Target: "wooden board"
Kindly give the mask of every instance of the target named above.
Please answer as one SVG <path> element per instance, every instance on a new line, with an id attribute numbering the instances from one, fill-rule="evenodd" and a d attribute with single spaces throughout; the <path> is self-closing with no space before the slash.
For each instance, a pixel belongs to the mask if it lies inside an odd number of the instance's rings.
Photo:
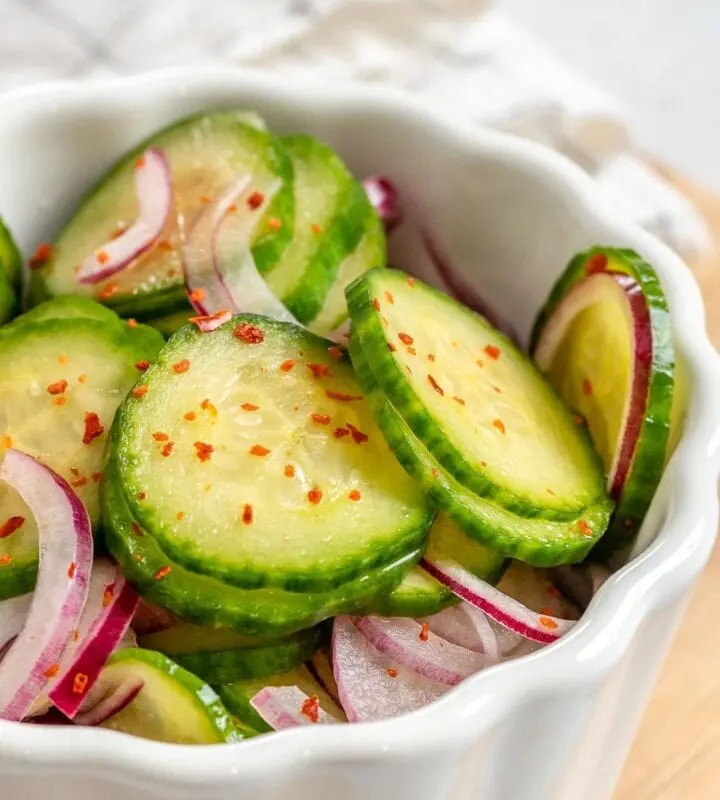
<path id="1" fill-rule="evenodd" d="M 717 800 L 720 796 L 720 634 L 717 614 L 720 609 L 720 546 L 718 546 L 701 580 L 646 713 L 616 793 L 615 800 Z M 714 255 L 692 266 L 705 296 L 709 331 L 715 345 L 720 348 L 720 246 Z M 703 212 L 720 243 L 720 198 L 687 182 L 667 169 L 658 166 L 659 171 L 687 194 Z"/>

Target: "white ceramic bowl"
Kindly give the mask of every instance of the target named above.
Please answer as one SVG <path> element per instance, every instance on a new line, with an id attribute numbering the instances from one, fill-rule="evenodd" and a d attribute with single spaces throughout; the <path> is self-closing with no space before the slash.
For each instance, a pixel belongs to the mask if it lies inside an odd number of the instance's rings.
<path id="1" fill-rule="evenodd" d="M 56 728 L 0 722 L 0 796 L 11 800 L 136 800 L 227 800 L 367 800 L 590 800 L 609 798 L 654 680 L 684 611 L 688 594 L 710 553 L 716 533 L 720 403 L 720 361 L 705 336 L 702 298 L 687 268 L 667 247 L 613 213 L 588 177 L 563 158 L 543 148 L 436 114 L 410 97 L 379 88 L 327 85 L 297 85 L 254 74 L 220 70 L 183 70 L 102 83 L 45 85 L 0 98 L 0 209 L 26 251 L 53 235 L 84 190 L 120 153 L 157 128 L 191 112 L 225 106 L 255 107 L 275 130 L 312 132 L 337 148 L 357 174 L 382 173 L 392 177 L 404 195 L 412 197 L 458 268 L 524 335 L 549 286 L 572 254 L 598 242 L 635 248 L 655 265 L 671 303 L 677 343 L 688 368 L 690 396 L 684 433 L 643 530 L 644 551 L 604 586 L 577 627 L 561 641 L 539 653 L 476 675 L 430 707 L 398 719 L 371 724 L 309 727 L 230 746 L 188 747 L 154 743 L 103 730 Z"/>

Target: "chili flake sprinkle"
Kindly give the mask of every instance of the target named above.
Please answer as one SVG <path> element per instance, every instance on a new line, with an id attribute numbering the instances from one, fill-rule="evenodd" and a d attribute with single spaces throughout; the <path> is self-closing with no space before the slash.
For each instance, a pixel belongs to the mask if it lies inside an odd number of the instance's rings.
<path id="1" fill-rule="evenodd" d="M 608 265 L 608 256 L 604 253 L 595 253 L 587 262 L 585 268 L 586 274 L 590 275 L 596 273 L 604 271 Z"/>
<path id="2" fill-rule="evenodd" d="M 68 578 L 72 580 L 75 575 L 77 566 L 76 562 L 72 561 L 69 566 L 67 572 Z"/>
<path id="3" fill-rule="evenodd" d="M 248 323 L 241 323 L 236 326 L 234 333 L 235 338 L 239 339 L 249 344 L 253 344 L 262 343 L 264 340 L 264 332 L 258 327 Z"/>
<path id="4" fill-rule="evenodd" d="M 560 597 L 561 593 L 559 589 L 555 586 L 551 584 L 547 587 L 546 591 L 548 595 L 555 597 Z"/>
<path id="5" fill-rule="evenodd" d="M 278 230 L 282 228 L 282 224 L 281 220 L 275 217 L 271 217 L 273 218 L 268 219 L 268 227 L 273 230 Z"/>
<path id="6" fill-rule="evenodd" d="M 435 354 L 430 353 L 427 355 L 427 359 L 431 362 L 434 362 L 435 360 Z"/>
<path id="7" fill-rule="evenodd" d="M 337 346 L 333 345 L 333 346 L 328 347 L 328 353 L 336 360 L 341 360 L 343 357 L 343 351 Z"/>
<path id="8" fill-rule="evenodd" d="M 86 690 L 89 681 L 89 677 L 86 673 L 77 672 L 74 677 L 73 681 L 72 690 L 73 694 L 82 695 Z"/>
<path id="9" fill-rule="evenodd" d="M 8 449 L 12 447 L 12 439 L 9 435 L 5 435 L 0 438 L 0 445 L 4 448 Z"/>
<path id="10" fill-rule="evenodd" d="M 176 519 L 177 521 L 181 521 L 183 520 L 185 516 L 185 512 L 181 511 L 178 511 L 176 515 Z"/>
<path id="11" fill-rule="evenodd" d="M 354 442 L 357 444 L 361 444 L 368 441 L 369 438 L 368 435 L 361 431 L 356 427 L 350 423 L 346 423 L 347 430 L 349 430 Z"/>
<path id="12" fill-rule="evenodd" d="M 322 233 L 323 229 L 322 228 L 319 224 L 315 223 L 311 223 L 311 229 L 313 233 L 318 234 Z"/>
<path id="13" fill-rule="evenodd" d="M 51 384 L 47 387 L 47 392 L 52 395 L 58 395 L 64 393 L 68 385 L 68 381 L 63 379 L 55 382 Z"/>
<path id="14" fill-rule="evenodd" d="M 188 372 L 190 368 L 191 362 L 187 359 L 183 359 L 172 365 L 172 370 L 177 374 Z"/>
<path id="15" fill-rule="evenodd" d="M 253 505 L 245 503 L 243 507 L 242 522 L 247 525 L 252 524 L 253 520 Z"/>
<path id="16" fill-rule="evenodd" d="M 12 562 L 12 557 L 7 553 L 6 553 L 1 556 L 0 557 L 0 566 L 5 566 Z"/>
<path id="17" fill-rule="evenodd" d="M 257 209 L 264 201 L 264 194 L 259 191 L 255 191 L 247 198 L 247 204 L 250 209 L 253 210 Z"/>
<path id="18" fill-rule="evenodd" d="M 351 501 L 356 502 L 358 502 L 361 498 L 361 494 L 359 490 L 355 489 L 354 489 L 349 492 L 348 497 Z"/>
<path id="19" fill-rule="evenodd" d="M 271 451 L 267 448 L 259 444 L 255 444 L 249 449 L 249 453 L 254 456 L 263 457 L 267 456 Z"/>
<path id="20" fill-rule="evenodd" d="M 69 362 L 69 358 L 65 355 L 61 355 L 60 357 L 59 355 L 58 361 L 61 365 L 65 365 Z"/>
<path id="21" fill-rule="evenodd" d="M 283 471 L 284 476 L 290 478 L 294 478 L 296 473 L 295 467 L 291 464 L 286 464 Z"/>
<path id="22" fill-rule="evenodd" d="M 592 530 L 585 520 L 580 520 L 578 523 L 578 527 L 582 534 L 587 537 L 591 537 L 594 535 Z"/>
<path id="23" fill-rule="evenodd" d="M 54 246 L 49 243 L 40 243 L 37 247 L 33 255 L 29 261 L 29 265 L 32 270 L 40 268 L 52 257 L 54 250 Z"/>
<path id="24" fill-rule="evenodd" d="M 81 476 L 70 481 L 70 485 L 75 488 L 79 488 L 86 485 L 88 481 L 87 477 Z"/>
<path id="25" fill-rule="evenodd" d="M 174 250 L 173 245 L 169 241 L 165 240 L 160 240 L 157 245 L 158 249 L 162 250 L 166 252 L 170 252 Z M 203 291 L 202 289 L 198 291 Z"/>
<path id="26" fill-rule="evenodd" d="M 301 713 L 312 723 L 317 723 L 319 718 L 319 698 L 316 694 L 304 701 L 301 708 Z"/>
<path id="27" fill-rule="evenodd" d="M 136 399 L 140 399 L 145 396 L 148 390 L 148 386 L 144 383 L 143 385 L 137 386 L 133 388 L 131 393 Z"/>
<path id="28" fill-rule="evenodd" d="M 104 432 L 104 428 L 100 423 L 97 413 L 93 412 L 86 412 L 84 416 L 85 430 L 84 428 L 83 442 L 85 445 L 89 444 L 95 439 L 101 436 Z"/>
<path id="29" fill-rule="evenodd" d="M 173 450 L 174 446 L 174 441 L 168 441 L 161 450 L 161 455 L 164 457 L 169 457 Z"/>
<path id="30" fill-rule="evenodd" d="M 328 366 L 321 363 L 317 363 L 309 362 L 305 365 L 312 373 L 314 378 L 318 379 L 324 377 L 332 377 L 332 372 Z"/>
<path id="31" fill-rule="evenodd" d="M 241 407 L 244 411 L 249 412 L 253 412 L 259 410 L 259 406 L 252 403 L 246 402 L 242 404 L 241 403 Z"/>
<path id="32" fill-rule="evenodd" d="M 344 427 L 339 427 L 334 429 L 333 434 L 334 438 L 338 439 L 350 435 L 350 431 Z"/>
<path id="33" fill-rule="evenodd" d="M 415 280 L 412 276 L 408 276 L 407 279 L 407 284 L 412 288 L 414 288 L 415 284 Z"/>
<path id="34" fill-rule="evenodd" d="M 500 348 L 496 346 L 492 345 L 485 345 L 484 351 L 492 360 L 496 360 L 500 358 L 501 352 Z"/>
<path id="35" fill-rule="evenodd" d="M 558 626 L 556 621 L 550 617 L 543 615 L 538 618 L 538 622 L 544 627 L 550 630 L 555 630 Z"/>
<path id="36" fill-rule="evenodd" d="M 396 347 L 392 342 L 388 342 L 387 345 L 390 352 L 396 352 L 397 348 Z"/>
<path id="37" fill-rule="evenodd" d="M 427 377 L 430 384 L 435 391 L 442 396 L 444 396 L 445 392 L 436 381 L 432 375 L 428 374 Z"/>
<path id="38" fill-rule="evenodd" d="M 0 527 L 0 540 L 8 537 L 23 526 L 26 520 L 26 518 L 22 516 L 10 516 Z"/>
<path id="39" fill-rule="evenodd" d="M 196 288 L 188 294 L 190 301 L 195 302 L 199 302 L 206 298 L 206 290 L 202 288 Z"/>
<path id="40" fill-rule="evenodd" d="M 331 399 L 343 402 L 359 401 L 363 399 L 363 395 L 353 395 L 332 390 L 327 389 L 326 392 L 327 397 Z"/>
<path id="41" fill-rule="evenodd" d="M 216 312 L 210 315 L 202 315 L 190 317 L 188 321 L 196 326 L 202 333 L 214 331 L 217 328 L 226 323 L 231 319 L 232 315 L 229 310 L 224 309 Z"/>
<path id="42" fill-rule="evenodd" d="M 112 296 L 117 292 L 119 288 L 117 284 L 113 283 L 105 287 L 98 293 L 98 297 L 100 300 L 104 300 L 108 299 Z"/>
<path id="43" fill-rule="evenodd" d="M 142 500 L 146 499 L 147 496 L 146 492 L 141 491 L 136 493 L 136 497 L 138 500 Z"/>
<path id="44" fill-rule="evenodd" d="M 214 451 L 213 445 L 203 442 L 197 441 L 192 444 L 195 448 L 197 458 L 202 462 L 210 460 Z"/>
<path id="45" fill-rule="evenodd" d="M 331 418 L 329 415 L 317 413 L 312 413 L 310 416 L 313 422 L 323 425 L 329 425 Z"/>
<path id="46" fill-rule="evenodd" d="M 68 399 L 64 396 L 58 396 L 53 398 L 53 404 L 57 406 L 62 406 L 66 404 Z"/>
<path id="47" fill-rule="evenodd" d="M 197 418 L 196 412 L 191 410 L 191 411 L 186 412 L 184 415 L 184 419 L 188 421 L 193 421 Z"/>
<path id="48" fill-rule="evenodd" d="M 388 291 L 385 291 L 385 297 L 389 304 L 394 304 L 394 298 L 392 294 Z"/>
<path id="49" fill-rule="evenodd" d="M 417 354 L 415 348 L 411 346 L 408 346 L 406 349 L 408 354 L 415 356 Z"/>
<path id="50" fill-rule="evenodd" d="M 131 525 L 131 530 L 134 535 L 138 537 L 142 537 L 145 535 L 144 534 L 141 528 L 137 522 L 133 522 Z"/>
<path id="51" fill-rule="evenodd" d="M 440 475 L 439 471 L 437 467 L 432 467 L 431 472 L 432 476 L 437 479 Z"/>
<path id="52" fill-rule="evenodd" d="M 507 433 L 506 432 L 506 429 L 504 423 L 499 419 L 494 419 L 492 425 L 503 434 Z"/>
<path id="53" fill-rule="evenodd" d="M 102 603 L 103 607 L 108 607 L 111 603 L 114 595 L 115 587 L 115 582 L 107 586 L 104 591 L 103 595 L 103 599 Z"/>
<path id="54" fill-rule="evenodd" d="M 85 374 L 80 374 L 77 379 L 79 383 L 84 384 L 87 380 L 87 375 Z"/>
<path id="55" fill-rule="evenodd" d="M 204 410 L 208 411 L 211 415 L 216 416 L 218 412 L 217 411 L 216 407 L 212 404 L 208 398 L 206 398 L 201 402 L 200 407 Z"/>
<path id="56" fill-rule="evenodd" d="M 50 679 L 54 677 L 58 674 L 60 668 L 57 663 L 53 663 L 45 670 L 43 674 L 46 678 Z"/>
<path id="57" fill-rule="evenodd" d="M 573 415 L 573 420 L 575 424 L 580 426 L 585 424 L 585 420 L 581 415 L 577 414 Z"/>
<path id="58" fill-rule="evenodd" d="M 398 338 L 406 345 L 412 345 L 414 341 L 413 337 L 403 332 L 398 333 Z"/>
<path id="59" fill-rule="evenodd" d="M 138 322 L 134 318 L 130 318 L 127 320 L 127 324 L 128 328 L 133 329 L 137 327 L 138 326 Z"/>
<path id="60" fill-rule="evenodd" d="M 462 398 L 458 396 L 453 396 L 453 400 L 459 404 L 463 406 L 465 405 L 465 400 Z"/>
<path id="61" fill-rule="evenodd" d="M 208 205 L 212 202 L 212 198 L 206 195 L 201 195 L 199 198 L 199 203 L 203 205 Z"/>
<path id="62" fill-rule="evenodd" d="M 428 623 L 422 623 L 421 629 L 419 635 L 419 639 L 424 642 L 428 641 L 429 635 L 429 627 Z"/>
<path id="63" fill-rule="evenodd" d="M 502 392 L 501 388 L 497 386 L 493 385 L 492 387 L 493 391 L 494 391 L 499 394 L 500 393 Z"/>
<path id="64" fill-rule="evenodd" d="M 150 362 L 146 360 L 140 360 L 142 361 L 138 361 L 135 365 L 135 368 L 139 370 L 140 372 L 144 372 L 149 368 L 150 364 Z"/>
<path id="65" fill-rule="evenodd" d="M 160 442 L 169 441 L 169 436 L 167 433 L 158 431 L 151 434 L 154 440 Z"/>
<path id="66" fill-rule="evenodd" d="M 376 311 L 380 312 L 380 303 L 379 299 L 376 297 L 374 298 L 373 299 L 373 305 Z"/>
<path id="67" fill-rule="evenodd" d="M 78 641 L 80 636 L 79 630 L 76 629 L 73 633 L 73 641 Z"/>
<path id="68" fill-rule="evenodd" d="M 154 580 L 161 580 L 167 576 L 172 570 L 172 568 L 169 564 L 160 568 L 153 576 Z"/>
<path id="69" fill-rule="evenodd" d="M 320 503 L 322 499 L 323 495 L 323 491 L 317 488 L 318 487 L 313 487 L 307 494 L 308 499 L 311 504 L 316 505 Z"/>
<path id="70" fill-rule="evenodd" d="M 585 377 L 582 381 L 582 391 L 584 395 L 591 395 L 593 390 L 592 384 L 590 380 Z"/>
<path id="71" fill-rule="evenodd" d="M 387 672 L 388 676 L 392 678 L 396 678 L 398 674 L 398 670 L 392 667 L 387 669 Z"/>
<path id="72" fill-rule="evenodd" d="M 293 359 L 288 359 L 281 363 L 279 369 L 284 372 L 288 372 L 292 370 L 297 362 Z"/>

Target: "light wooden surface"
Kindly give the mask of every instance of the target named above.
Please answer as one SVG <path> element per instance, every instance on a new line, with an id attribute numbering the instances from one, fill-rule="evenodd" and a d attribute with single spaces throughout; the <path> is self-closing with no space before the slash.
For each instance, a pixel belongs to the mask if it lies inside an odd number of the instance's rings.
<path id="1" fill-rule="evenodd" d="M 693 600 L 647 711 L 616 794 L 616 800 L 720 800 L 720 624 L 716 618 L 720 609 L 720 545 L 718 545 L 695 593 Z M 720 246 L 717 253 L 703 263 L 692 265 L 705 297 L 709 330 L 715 344 L 720 348 Z M 686 192 L 702 210 L 720 243 L 720 199 L 659 168 Z"/>

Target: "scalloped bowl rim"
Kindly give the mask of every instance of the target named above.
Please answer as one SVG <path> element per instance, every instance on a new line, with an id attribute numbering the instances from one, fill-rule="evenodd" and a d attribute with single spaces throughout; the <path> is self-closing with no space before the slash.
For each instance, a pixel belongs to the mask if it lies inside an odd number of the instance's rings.
<path id="1" fill-rule="evenodd" d="M 603 225 L 629 246 L 641 251 L 656 267 L 672 306 L 677 340 L 686 356 L 693 387 L 684 433 L 659 489 L 673 499 L 654 543 L 610 578 L 575 628 L 558 643 L 525 658 L 477 674 L 428 707 L 394 719 L 345 727 L 314 726 L 218 747 L 162 744 L 107 730 L 26 725 L 0 721 L 0 751 L 5 762 L 18 766 L 76 768 L 83 773 L 114 774 L 121 783 L 131 779 L 217 786 L 313 763 L 368 761 L 452 748 L 497 724 L 527 694 L 545 695 L 583 687 L 611 669 L 629 648 L 633 635 L 650 609 L 675 598 L 690 585 L 706 563 L 714 542 L 718 519 L 717 487 L 720 441 L 720 358 L 706 336 L 704 309 L 699 289 L 686 265 L 669 248 L 634 224 L 627 223 L 610 208 L 593 180 L 569 160 L 544 146 L 480 127 L 465 118 L 441 114 L 408 93 L 376 86 L 338 83 L 323 86 L 252 71 L 211 67 L 168 69 L 130 77 L 88 82 L 52 82 L 0 95 L 0 118 L 9 112 L 22 113 L 23 106 L 50 100 L 65 110 L 86 106 L 111 107 L 120 95 L 150 98 L 187 88 L 261 90 L 275 101 L 290 101 L 300 94 L 321 113 L 326 108 L 394 114 L 441 133 L 451 148 L 459 147 L 513 163 L 533 178 L 550 184 L 583 218 Z"/>

